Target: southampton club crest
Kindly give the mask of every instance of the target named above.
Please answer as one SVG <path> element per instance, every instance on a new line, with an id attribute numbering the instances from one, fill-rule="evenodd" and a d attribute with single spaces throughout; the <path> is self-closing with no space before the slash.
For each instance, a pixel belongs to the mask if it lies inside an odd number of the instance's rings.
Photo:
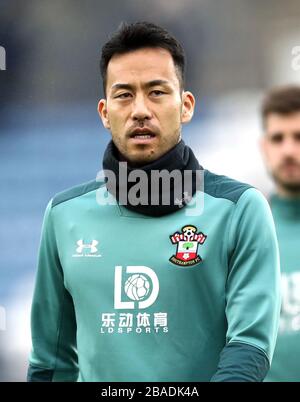
<path id="1" fill-rule="evenodd" d="M 182 233 L 177 232 L 170 236 L 171 244 L 177 244 L 176 254 L 171 257 L 169 261 L 176 265 L 183 266 L 191 266 L 196 264 L 202 261 L 201 257 L 198 254 L 198 248 L 199 244 L 203 245 L 207 237 L 201 232 L 197 234 L 197 228 L 192 225 L 187 225 L 182 228 Z"/>

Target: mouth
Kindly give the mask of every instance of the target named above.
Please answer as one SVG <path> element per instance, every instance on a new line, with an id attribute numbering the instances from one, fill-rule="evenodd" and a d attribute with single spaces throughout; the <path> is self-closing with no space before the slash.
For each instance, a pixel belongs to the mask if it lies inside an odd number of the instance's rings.
<path id="1" fill-rule="evenodd" d="M 294 170 L 298 169 L 299 171 L 299 166 L 296 164 L 284 164 L 283 166 L 282 164 L 282 169 L 285 170 Z"/>
<path id="2" fill-rule="evenodd" d="M 136 142 L 144 143 L 151 142 L 157 136 L 150 130 L 145 128 L 141 128 L 133 131 L 130 135 L 130 139 L 135 141 Z"/>
<path id="3" fill-rule="evenodd" d="M 281 169 L 279 170 L 279 174 L 284 178 L 288 180 L 292 180 L 297 179 L 298 181 L 300 174 L 300 169 L 298 165 L 294 164 L 284 164 L 286 165 L 282 165 Z"/>

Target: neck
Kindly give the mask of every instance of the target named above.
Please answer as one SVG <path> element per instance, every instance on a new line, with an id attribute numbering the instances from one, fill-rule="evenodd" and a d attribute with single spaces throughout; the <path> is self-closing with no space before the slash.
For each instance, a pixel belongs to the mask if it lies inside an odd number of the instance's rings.
<path id="1" fill-rule="evenodd" d="M 299 223 L 300 215 L 300 198 L 294 196 L 292 197 L 282 196 L 278 191 L 270 197 L 270 203 L 272 211 L 276 223 L 277 218 L 281 218 L 287 221 L 295 222 L 298 221 Z"/>
<path id="2" fill-rule="evenodd" d="M 120 162 L 128 161 L 119 153 L 112 140 L 108 145 L 103 157 L 103 168 L 105 173 L 107 170 L 107 178 L 111 177 L 113 172 L 115 180 L 107 180 L 106 186 L 109 192 L 116 198 L 120 205 L 139 213 L 152 216 L 160 216 L 177 211 L 189 202 L 200 186 L 201 179 L 197 172 L 204 169 L 199 164 L 191 149 L 181 141 L 159 158 L 145 165 L 145 161 L 138 169 L 129 162 L 124 166 Z M 136 177 L 135 182 L 131 177 Z M 190 172 L 190 174 L 185 174 L 185 172 Z"/>

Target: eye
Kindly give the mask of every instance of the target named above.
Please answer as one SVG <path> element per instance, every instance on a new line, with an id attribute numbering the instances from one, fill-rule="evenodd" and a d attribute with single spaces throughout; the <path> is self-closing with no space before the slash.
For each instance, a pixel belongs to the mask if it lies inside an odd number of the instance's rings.
<path id="1" fill-rule="evenodd" d="M 277 134 L 273 134 L 275 135 L 271 136 L 270 141 L 274 144 L 278 144 L 282 142 L 283 140 L 283 135 L 279 133 Z"/>
<path id="2" fill-rule="evenodd" d="M 166 93 L 160 90 L 153 90 L 152 92 L 151 90 L 151 94 L 152 94 L 156 97 L 164 94 Z"/>
<path id="3" fill-rule="evenodd" d="M 127 93 L 123 93 L 116 96 L 114 97 L 117 98 L 122 99 L 126 99 L 130 97 L 131 95 L 128 91 Z"/>
<path id="4" fill-rule="evenodd" d="M 300 142 L 300 132 L 297 132 L 294 134 L 294 138 L 296 142 Z"/>

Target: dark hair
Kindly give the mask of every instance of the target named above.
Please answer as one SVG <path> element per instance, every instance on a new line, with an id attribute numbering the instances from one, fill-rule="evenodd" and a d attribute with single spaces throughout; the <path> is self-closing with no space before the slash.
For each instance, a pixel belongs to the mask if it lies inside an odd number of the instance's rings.
<path id="1" fill-rule="evenodd" d="M 287 86 L 277 87 L 271 90 L 265 97 L 262 103 L 261 113 L 264 125 L 266 120 L 266 119 L 269 114 L 274 113 L 282 115 L 287 115 L 296 112 L 300 112 L 300 86 L 294 85 L 289 85 Z"/>
<path id="2" fill-rule="evenodd" d="M 167 50 L 171 53 L 177 73 L 181 89 L 184 87 L 185 63 L 185 58 L 184 51 L 180 43 L 166 30 L 159 26 L 149 22 L 143 21 L 129 24 L 123 22 L 109 40 L 103 47 L 101 56 L 100 67 L 102 77 L 104 94 L 106 94 L 107 72 L 107 67 L 110 60 L 115 54 L 122 54 L 142 48 L 152 47 L 163 48 Z"/>

